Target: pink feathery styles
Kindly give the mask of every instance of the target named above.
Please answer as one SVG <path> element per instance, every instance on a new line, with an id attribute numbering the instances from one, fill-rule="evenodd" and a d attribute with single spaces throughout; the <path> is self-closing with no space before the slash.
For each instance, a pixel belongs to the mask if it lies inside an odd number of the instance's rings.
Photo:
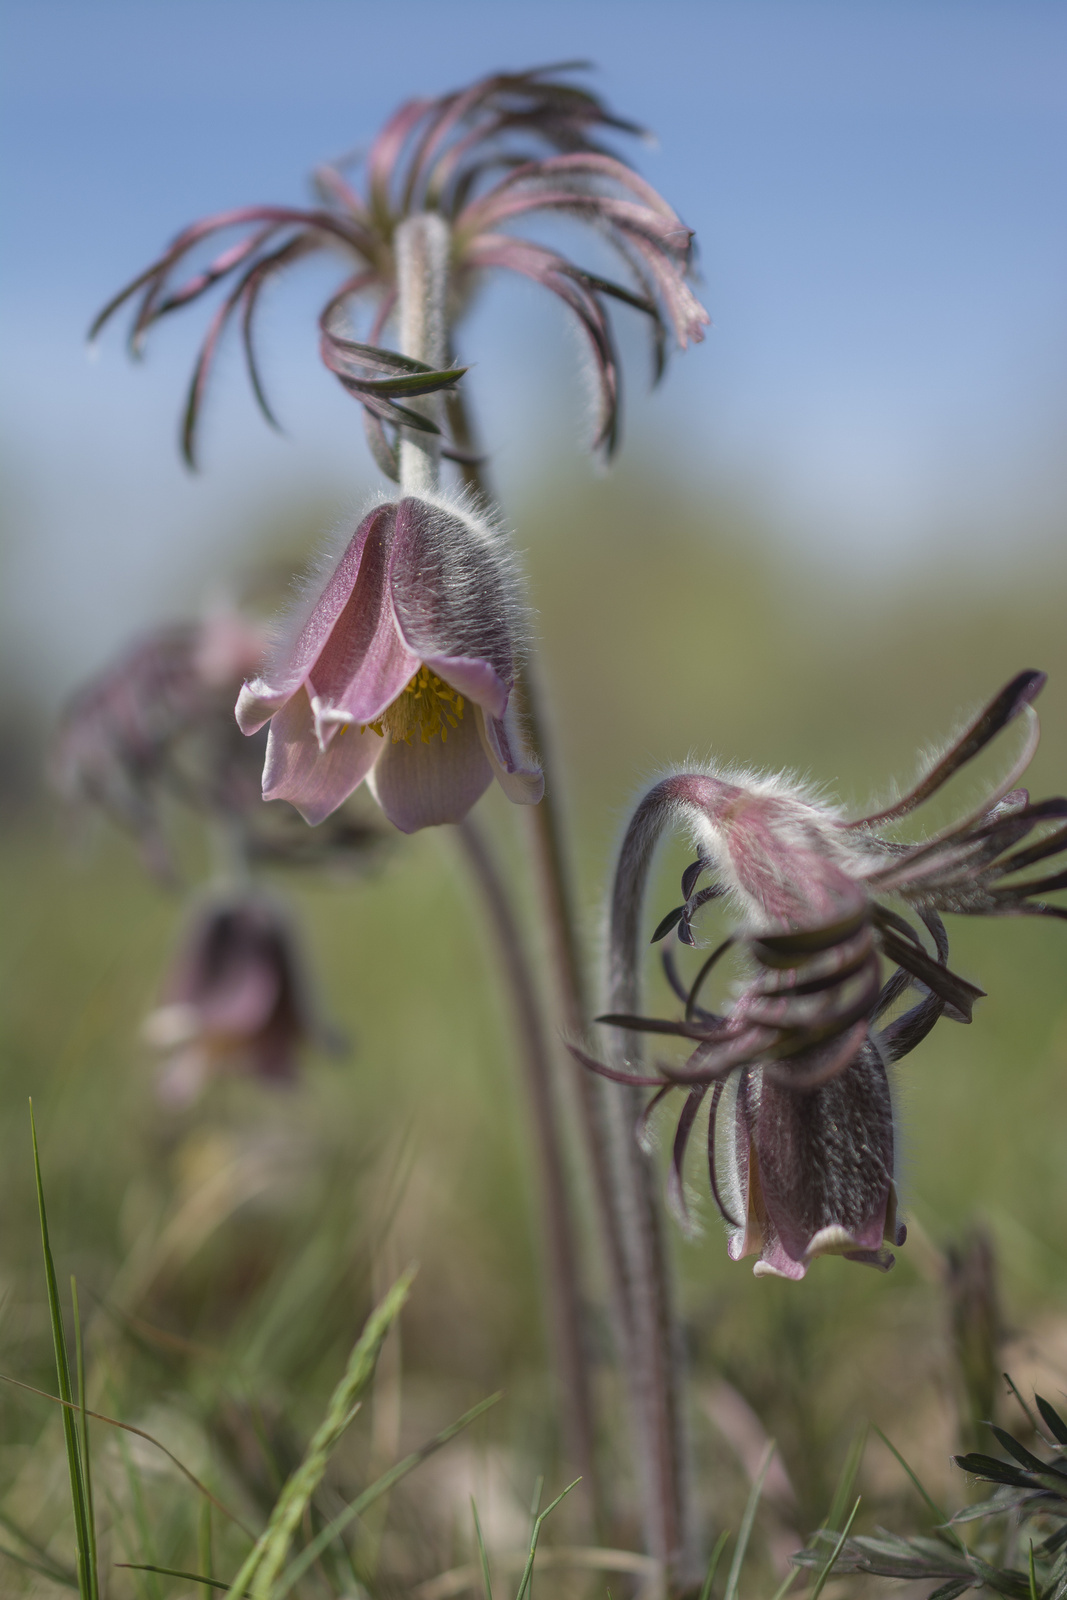
<path id="1" fill-rule="evenodd" d="M 205 902 L 194 913 L 164 984 L 160 1003 L 143 1024 L 143 1037 L 161 1056 L 160 1097 L 167 1103 L 178 1107 L 194 1100 L 214 1074 L 240 1072 L 279 1086 L 295 1081 L 300 1049 L 310 1042 L 336 1048 L 337 1040 L 315 1017 L 291 919 L 281 905 L 261 891 L 243 890 Z"/>
<path id="2" fill-rule="evenodd" d="M 163 253 L 104 308 L 93 325 L 90 338 L 123 306 L 134 302 L 129 345 L 136 354 L 153 326 L 226 283 L 195 364 L 182 427 L 182 451 L 192 465 L 204 393 L 224 332 L 239 322 L 253 394 L 268 421 L 277 425 L 263 388 L 253 339 L 263 287 L 300 262 L 324 253 L 341 263 L 343 276 L 319 316 L 322 361 L 362 406 L 370 446 L 382 471 L 398 479 L 395 434 L 400 425 L 438 435 L 440 424 L 402 402 L 413 396 L 454 389 L 463 368 L 432 366 L 380 346 L 398 302 L 397 235 L 407 220 L 433 214 L 447 231 L 450 321 L 465 310 L 488 269 L 510 270 L 548 289 L 572 314 L 592 356 L 598 394 L 594 446 L 610 454 L 617 443 L 620 378 L 608 303 L 625 304 L 645 316 L 652 331 L 654 381 L 662 374 L 670 342 L 681 348 L 702 339 L 709 317 L 691 290 L 692 234 L 664 199 L 601 141 L 604 134 L 642 134 L 641 128 L 614 115 L 595 94 L 560 77 L 581 63 L 491 75 L 458 91 L 403 103 L 368 146 L 361 185 L 342 169 L 324 166 L 315 173 L 316 203 L 311 207 L 271 204 L 236 208 L 205 218 L 181 231 Z M 624 274 L 621 282 L 587 269 L 553 248 L 508 230 L 546 216 L 583 222 L 609 245 Z M 364 343 L 352 333 L 349 319 L 369 306 Z M 465 460 L 461 428 L 441 453 Z M 202 262 L 197 255 L 209 240 L 218 253 Z"/>
<path id="3" fill-rule="evenodd" d="M 462 819 L 495 777 L 511 801 L 535 804 L 544 792 L 540 768 L 525 747 L 513 699 L 521 621 L 508 554 L 493 526 L 462 504 L 429 494 L 378 505 L 365 517 L 302 623 L 261 676 L 246 684 L 237 703 L 237 723 L 249 735 L 271 720 L 263 778 L 263 798 L 289 800 L 312 825 L 325 819 L 365 779 L 389 820 L 404 832 Z"/>
<path id="4" fill-rule="evenodd" d="M 1016 785 L 1036 749 L 1038 726 L 1031 704 L 1046 678 L 1029 670 L 1010 682 L 903 799 L 853 822 L 790 780 L 710 770 L 678 772 L 657 783 L 637 806 L 622 847 L 613 891 L 611 1011 L 599 1020 L 616 1030 L 617 1056 L 608 1065 L 581 1054 L 584 1064 L 619 1083 L 657 1088 L 644 1120 L 673 1088 L 686 1092 L 672 1152 L 668 1193 L 674 1210 L 684 1216 L 683 1161 L 699 1108 L 711 1091 L 706 1153 L 712 1194 L 727 1224 L 731 1257 L 757 1256 L 755 1272 L 799 1279 L 818 1255 L 835 1254 L 886 1269 L 894 1260 L 886 1245 L 903 1244 L 894 1180 L 895 1139 L 888 1069 L 922 1041 L 942 1016 L 966 1024 L 982 991 L 950 968 L 943 914 L 1067 916 L 1067 907 L 1047 902 L 1044 895 L 1067 887 L 1067 870 L 1026 876 L 1027 870 L 1067 850 L 1067 798 L 1034 802 Z M 708 902 L 725 895 L 741 912 L 742 925 L 707 956 L 690 982 L 682 981 L 673 952 L 664 957 L 667 977 L 685 1008 L 679 1020 L 639 1015 L 639 922 L 648 873 L 657 838 L 671 822 L 689 830 L 699 854 L 682 878 L 683 902 L 659 923 L 654 941 L 674 932 L 680 945 L 694 945 L 693 917 Z M 1023 749 L 1007 774 L 970 814 L 914 844 L 884 832 L 910 814 L 1017 717 L 1028 724 Z M 693 1045 L 688 1061 L 646 1074 L 634 1044 L 640 1033 L 673 1035 Z M 702 999 L 708 979 L 730 950 L 741 955 L 748 972 L 741 992 L 719 1012 Z"/>

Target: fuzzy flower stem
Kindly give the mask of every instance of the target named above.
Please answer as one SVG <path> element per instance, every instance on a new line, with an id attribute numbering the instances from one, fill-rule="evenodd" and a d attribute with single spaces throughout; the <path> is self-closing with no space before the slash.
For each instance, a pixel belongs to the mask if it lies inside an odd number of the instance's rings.
<path id="1" fill-rule="evenodd" d="M 448 224 L 440 215 L 419 212 L 399 223 L 394 236 L 396 263 L 398 340 L 401 353 L 438 370 L 445 365 L 447 348 L 447 309 L 451 239 Z M 440 435 L 402 427 L 398 445 L 400 494 L 419 495 L 436 489 L 439 479 Z M 410 407 L 437 422 L 440 412 L 439 396 L 432 395 L 410 401 Z"/>
<path id="2" fill-rule="evenodd" d="M 634 1418 L 644 1468 L 647 1534 L 650 1550 L 678 1577 L 683 1576 L 691 1561 L 694 1530 L 688 1499 L 687 1455 L 679 1401 L 685 1363 L 673 1303 L 671 1276 L 654 1166 L 638 1142 L 635 1131 L 644 1098 L 635 1087 L 609 1099 L 615 1186 L 622 1199 L 628 1299 L 631 1318 L 631 1389 Z M 639 1009 L 642 944 L 641 917 L 651 862 L 663 829 L 686 805 L 685 780 L 669 780 L 653 789 L 638 806 L 626 833 L 617 864 L 610 911 L 608 988 L 610 1011 L 617 1013 Z M 618 1064 L 639 1073 L 631 1038 L 619 1034 L 614 1048 Z"/>
<path id="3" fill-rule="evenodd" d="M 537 991 L 520 929 L 505 885 L 481 829 L 469 816 L 458 828 L 461 847 L 481 894 L 511 1000 L 534 1129 L 539 1175 L 541 1218 L 551 1300 L 551 1328 L 561 1392 L 564 1444 L 572 1463 L 581 1472 L 595 1528 L 603 1527 L 603 1508 L 597 1468 L 588 1357 L 584 1333 L 574 1225 L 567 1199 L 568 1185 L 552 1080 L 552 1058 Z"/>

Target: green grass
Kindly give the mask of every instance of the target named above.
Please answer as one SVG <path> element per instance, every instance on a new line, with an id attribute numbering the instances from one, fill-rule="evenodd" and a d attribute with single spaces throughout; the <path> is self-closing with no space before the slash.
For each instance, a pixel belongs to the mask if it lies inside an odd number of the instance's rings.
<path id="1" fill-rule="evenodd" d="M 187 1594 L 163 1569 L 211 1577 L 238 1572 L 250 1541 L 217 1510 L 205 1536 L 201 1494 L 159 1451 L 131 1434 L 124 1458 L 100 1411 L 154 1435 L 256 1534 L 304 1457 L 366 1315 L 407 1260 L 422 1263 L 395 1343 L 300 1517 L 275 1575 L 302 1584 L 413 1584 L 478 1557 L 468 1508 L 474 1492 L 490 1556 L 522 1550 L 530 1485 L 543 1472 L 554 1495 L 566 1480 L 551 1418 L 524 1106 L 487 942 L 447 832 L 401 841 L 368 878 L 279 881 L 297 902 L 324 1007 L 353 1039 L 347 1060 L 312 1056 L 292 1093 L 226 1080 L 180 1116 L 161 1110 L 137 1032 L 179 929 L 181 900 L 147 883 L 127 842 L 105 832 L 81 861 L 43 806 L 9 827 L 0 845 L 5 917 L 0 933 L 0 1371 L 71 1400 L 62 1408 L 2 1385 L 0 1438 L 0 1585 L 48 1594 L 91 1581 L 95 1527 L 101 1594 Z M 940 575 L 854 593 L 809 572 L 725 513 L 680 501 L 630 477 L 565 495 L 520 515 L 570 780 L 585 923 L 594 932 L 612 848 L 639 782 L 691 753 L 801 769 L 857 804 L 914 771 L 917 751 L 1022 665 L 1049 668 L 1034 793 L 1067 790 L 1067 573 L 1053 568 L 992 585 Z M 729 1264 L 693 1142 L 694 1241 L 673 1235 L 692 1362 L 690 1432 L 707 1528 L 740 1528 L 751 1482 L 707 1416 L 705 1394 L 724 1375 L 757 1411 L 795 1486 L 797 1538 L 823 1523 L 852 1440 L 867 1418 L 893 1438 L 937 1500 L 961 1501 L 944 1462 L 952 1440 L 941 1295 L 920 1245 L 908 1244 L 888 1279 L 836 1260 L 818 1262 L 803 1286 L 754 1280 L 747 1265 Z M 1000 1244 L 1010 1322 L 1052 1329 L 1067 1295 L 1067 928 L 1021 921 L 950 927 L 956 964 L 988 992 L 968 1030 L 945 1023 L 897 1072 L 905 1209 L 938 1245 L 981 1212 Z M 503 1403 L 391 1490 L 373 1539 L 359 1536 L 359 1514 L 294 1578 L 291 1568 L 364 1493 L 499 1388 Z M 910 1488 L 897 1467 L 867 1451 L 860 1522 L 908 1514 Z M 775 1591 L 768 1541 L 776 1509 L 754 1515 L 743 1594 Z M 494 796 L 484 809 L 528 904 L 520 819 Z M 46 1279 L 25 1104 L 33 1094 L 54 1270 Z M 681 852 L 667 852 L 649 914 L 671 906 Z M 566 1545 L 578 1535 L 573 1495 L 554 1512 L 550 1535 Z M 55 1286 L 74 1273 L 81 1307 L 77 1325 Z M 606 1361 L 598 1376 L 609 1413 L 622 1414 Z M 157 1575 L 114 1568 L 125 1560 L 159 1567 Z M 191 834 L 183 850 L 195 876 L 199 847 Z"/>

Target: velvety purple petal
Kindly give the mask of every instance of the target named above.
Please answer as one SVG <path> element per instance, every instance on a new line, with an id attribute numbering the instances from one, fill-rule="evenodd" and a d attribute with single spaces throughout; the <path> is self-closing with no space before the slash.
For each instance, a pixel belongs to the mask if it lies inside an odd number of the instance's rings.
<path id="1" fill-rule="evenodd" d="M 424 662 L 448 658 L 454 662 L 487 663 L 498 682 L 509 690 L 514 678 L 514 618 L 508 567 L 497 536 L 489 526 L 459 509 L 407 496 L 398 506 L 390 569 L 390 584 L 398 627 L 408 647 Z M 483 678 L 476 700 L 493 688 L 495 702 L 490 708 L 500 712 L 504 708 L 491 678 Z M 447 679 L 466 693 L 453 676 Z"/>
<path id="2" fill-rule="evenodd" d="M 390 589 L 390 574 L 396 525 L 395 507 L 390 507 L 390 515 L 380 517 L 365 535 L 360 564 L 351 591 L 308 675 L 308 688 L 316 714 L 316 731 L 323 746 L 323 723 L 331 721 L 330 712 L 338 712 L 342 719 L 364 724 L 377 718 L 404 688 L 421 665 L 421 657 L 407 647 L 397 627 Z"/>
<path id="3" fill-rule="evenodd" d="M 197 1003 L 198 1020 L 203 1031 L 210 1035 L 244 1037 L 255 1034 L 266 1026 L 277 1003 L 282 987 L 281 973 L 261 951 L 248 950 L 235 962 L 230 962 L 219 979 Z"/>
<path id="4" fill-rule="evenodd" d="M 476 714 L 478 729 L 494 775 L 509 800 L 518 804 L 537 804 L 544 794 L 544 780 L 540 766 L 525 746 L 517 715 L 510 706 L 502 720 L 483 713 L 479 707 Z"/>
<path id="5" fill-rule="evenodd" d="M 802 1092 L 778 1086 L 764 1075 L 752 1121 L 763 1198 L 772 1227 L 789 1258 L 800 1262 L 818 1253 L 843 1253 L 846 1249 L 875 1250 L 882 1244 L 891 1189 L 894 1148 L 891 1102 L 885 1070 L 873 1049 L 867 1046 L 844 1072 L 817 1088 Z"/>
<path id="6" fill-rule="evenodd" d="M 447 743 L 436 737 L 426 744 L 416 733 L 410 745 L 403 741 L 385 745 L 368 784 L 387 818 L 406 834 L 424 827 L 461 821 L 492 781 L 493 772 L 479 739 L 476 716 L 466 713 L 455 730 L 449 729 Z"/>
<path id="7" fill-rule="evenodd" d="M 248 698 L 243 690 L 238 715 L 243 731 L 252 733 L 303 684 L 322 656 L 348 606 L 362 568 L 368 540 L 376 551 L 389 542 L 395 520 L 395 505 L 382 505 L 373 509 L 361 522 L 320 595 L 292 642 L 281 648 L 259 678 L 247 686 Z M 253 728 L 251 724 L 262 707 L 269 708 Z M 242 701 L 249 726 L 240 719 Z"/>
<path id="8" fill-rule="evenodd" d="M 263 799 L 284 799 L 293 804 L 309 824 L 316 825 L 337 808 L 365 778 L 383 749 L 384 740 L 370 730 L 362 734 L 357 727 L 346 728 L 333 739 L 325 753 L 319 749 L 312 711 L 306 692 L 302 689 L 274 717 L 269 734 L 263 778 Z"/>
<path id="9" fill-rule="evenodd" d="M 235 717 L 241 731 L 246 735 L 254 735 L 291 697 L 293 691 L 285 689 L 275 691 L 260 677 L 245 683 L 241 688 L 235 710 Z"/>

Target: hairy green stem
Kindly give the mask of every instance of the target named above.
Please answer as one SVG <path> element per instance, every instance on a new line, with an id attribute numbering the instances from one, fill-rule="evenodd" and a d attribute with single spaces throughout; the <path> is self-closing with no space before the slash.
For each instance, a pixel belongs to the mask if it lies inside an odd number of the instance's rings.
<path id="1" fill-rule="evenodd" d="M 400 223 L 393 238 L 396 259 L 398 339 L 401 353 L 439 370 L 444 366 L 448 341 L 447 318 L 451 240 L 447 221 L 433 213 L 417 213 Z M 402 495 L 416 495 L 434 490 L 439 485 L 440 435 L 411 428 L 400 428 L 398 444 L 399 483 Z M 437 394 L 408 401 L 409 407 L 437 422 L 441 408 Z"/>

